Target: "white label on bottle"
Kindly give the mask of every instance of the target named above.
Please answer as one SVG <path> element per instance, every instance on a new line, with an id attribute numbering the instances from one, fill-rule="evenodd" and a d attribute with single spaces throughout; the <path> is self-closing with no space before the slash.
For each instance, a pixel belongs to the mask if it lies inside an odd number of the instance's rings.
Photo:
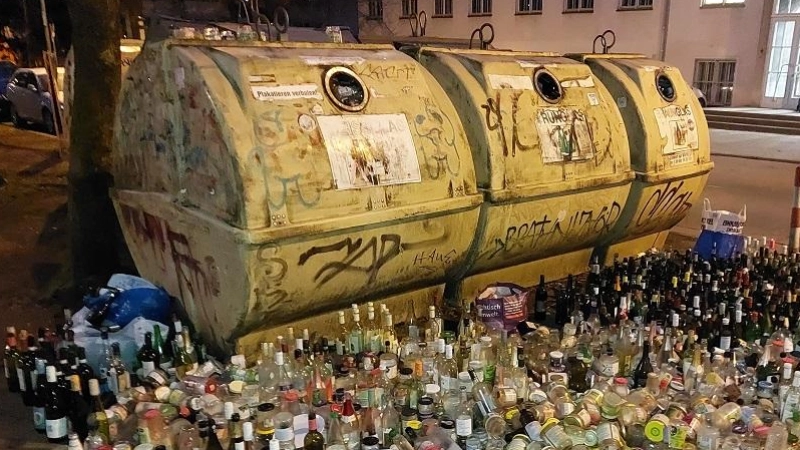
<path id="1" fill-rule="evenodd" d="M 464 437 L 472 435 L 472 421 L 470 417 L 465 419 L 456 419 L 456 432 L 458 436 L 464 436 Z"/>
<path id="2" fill-rule="evenodd" d="M 45 411 L 44 407 L 33 407 L 33 421 L 35 430 L 45 430 L 46 426 L 45 415 Z"/>
<path id="3" fill-rule="evenodd" d="M 672 318 L 672 326 L 675 327 L 679 327 L 679 323 L 680 317 L 677 313 L 673 313 Z"/>
<path id="4" fill-rule="evenodd" d="M 731 342 L 731 337 L 729 336 L 721 336 L 720 339 L 720 349 L 726 351 L 730 350 Z"/>
<path id="5" fill-rule="evenodd" d="M 236 442 L 234 445 L 235 450 L 245 450 L 245 443 L 243 442 Z"/>
<path id="6" fill-rule="evenodd" d="M 63 418 L 52 420 L 46 420 L 46 434 L 49 439 L 58 439 L 67 436 L 67 417 L 61 417 Z"/>
<path id="7" fill-rule="evenodd" d="M 145 361 L 143 362 L 142 363 L 142 371 L 144 376 L 148 375 L 151 372 L 155 370 L 155 362 L 151 361 Z"/>
<path id="8" fill-rule="evenodd" d="M 387 371 L 387 378 L 391 380 L 394 380 L 398 375 L 398 369 L 396 364 L 394 364 L 389 367 Z"/>
<path id="9" fill-rule="evenodd" d="M 446 376 L 441 376 L 440 381 L 441 388 L 442 392 L 453 391 L 458 390 L 458 382 L 457 378 Z"/>
<path id="10" fill-rule="evenodd" d="M 17 368 L 17 376 L 19 380 L 19 385 L 21 393 L 26 391 L 26 381 L 23 369 Z"/>

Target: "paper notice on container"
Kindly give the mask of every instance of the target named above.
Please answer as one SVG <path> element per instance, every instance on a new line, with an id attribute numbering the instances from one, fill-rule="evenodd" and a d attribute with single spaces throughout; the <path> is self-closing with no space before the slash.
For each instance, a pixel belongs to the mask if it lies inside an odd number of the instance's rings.
<path id="1" fill-rule="evenodd" d="M 492 89 L 498 90 L 501 89 L 530 90 L 534 89 L 531 77 L 527 76 L 511 75 L 489 74 L 488 73 L 487 78 Z"/>
<path id="2" fill-rule="evenodd" d="M 341 190 L 421 182 L 421 175 L 416 150 L 408 123 L 404 114 L 378 114 L 376 115 L 348 116 L 333 115 L 317 116 L 317 123 L 324 139 L 337 191 Z"/>
<path id="3" fill-rule="evenodd" d="M 658 124 L 661 137 L 662 149 L 662 154 L 672 154 L 684 150 L 697 150 L 699 147 L 699 142 L 697 124 L 691 106 L 670 105 L 660 108 L 655 108 L 654 113 Z"/>
<path id="4" fill-rule="evenodd" d="M 544 163 L 584 160 L 592 157 L 594 153 L 594 144 L 592 140 L 588 122 L 585 113 L 581 110 L 574 108 L 544 108 L 538 112 L 536 119 L 536 128 L 540 138 Z"/>
<path id="5" fill-rule="evenodd" d="M 302 84 L 300 85 L 274 86 L 251 86 L 253 96 L 258 100 L 262 101 L 285 100 L 306 99 L 310 98 L 317 99 L 322 99 L 322 95 L 319 90 L 318 86 L 314 84 Z"/>

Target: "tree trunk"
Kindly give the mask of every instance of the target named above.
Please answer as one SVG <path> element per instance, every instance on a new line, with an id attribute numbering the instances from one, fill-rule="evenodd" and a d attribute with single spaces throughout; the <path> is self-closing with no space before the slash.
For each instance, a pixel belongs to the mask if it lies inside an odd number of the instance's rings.
<path id="1" fill-rule="evenodd" d="M 109 194 L 113 181 L 110 171 L 114 118 L 121 80 L 119 16 L 120 0 L 70 0 L 69 9 L 72 25 L 72 38 L 75 64 L 74 85 L 71 113 L 69 174 L 69 226 L 73 277 L 76 287 L 91 279 L 103 281 L 121 266 L 117 247 L 121 233 Z"/>

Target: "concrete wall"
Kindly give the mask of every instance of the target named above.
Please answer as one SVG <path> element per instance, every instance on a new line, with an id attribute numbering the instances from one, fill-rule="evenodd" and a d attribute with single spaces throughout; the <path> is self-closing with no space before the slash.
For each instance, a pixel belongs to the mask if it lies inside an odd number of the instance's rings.
<path id="1" fill-rule="evenodd" d="M 593 38 L 607 29 L 613 29 L 617 35 L 617 42 L 612 52 L 635 52 L 659 59 L 664 35 L 663 26 L 668 0 L 655 0 L 652 10 L 618 10 L 618 0 L 595 0 L 594 13 L 563 13 L 563 2 L 559 0 L 544 0 L 542 14 L 522 15 L 515 12 L 517 0 L 494 0 L 492 16 L 469 17 L 471 1 L 453 0 L 453 18 L 434 18 L 434 0 L 418 0 L 418 9 L 428 14 L 426 36 L 435 37 L 468 39 L 475 28 L 486 22 L 493 23 L 497 35 L 492 45 L 498 48 L 568 52 L 591 52 Z M 669 29 L 667 35 L 666 61 L 678 67 L 688 81 L 693 81 L 695 59 L 722 58 L 737 60 L 733 106 L 759 105 L 764 66 L 765 40 L 761 38 L 769 29 L 769 13 L 764 17 L 764 8 L 771 9 L 772 0 L 747 0 L 744 6 L 716 7 L 700 7 L 700 0 L 672 0 L 669 15 Z M 389 38 L 393 36 L 411 36 L 411 28 L 407 19 L 400 19 L 401 0 L 384 0 L 384 21 L 366 20 L 367 0 L 359 0 L 359 25 L 362 39 Z"/>
<path id="2" fill-rule="evenodd" d="M 743 7 L 711 8 L 686 7 L 687 0 L 673 0 L 673 5 L 667 42 L 666 60 L 679 68 L 687 79 L 691 82 L 694 71 L 695 59 L 735 59 L 737 63 L 734 78 L 733 106 L 756 106 L 760 103 L 762 84 L 764 73 L 764 49 L 759 49 L 762 26 L 768 30 L 769 24 L 763 25 L 762 20 L 765 4 L 772 4 L 768 1 L 747 1 Z"/>

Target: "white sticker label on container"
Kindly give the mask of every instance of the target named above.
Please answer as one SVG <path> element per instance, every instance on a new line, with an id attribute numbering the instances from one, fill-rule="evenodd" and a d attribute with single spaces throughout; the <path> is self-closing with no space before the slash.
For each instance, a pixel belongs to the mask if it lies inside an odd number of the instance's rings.
<path id="1" fill-rule="evenodd" d="M 596 93 L 588 93 L 587 96 L 588 101 L 590 105 L 594 106 L 598 106 L 600 104 L 599 99 Z"/>
<path id="2" fill-rule="evenodd" d="M 627 106 L 627 97 L 623 97 L 618 97 L 616 101 L 619 108 L 626 108 Z"/>
<path id="3" fill-rule="evenodd" d="M 255 99 L 262 101 L 287 100 L 304 99 L 308 98 L 321 99 L 322 95 L 319 90 L 318 86 L 314 84 L 303 84 L 299 85 L 277 86 L 250 86 Z"/>
<path id="4" fill-rule="evenodd" d="M 185 71 L 183 67 L 178 67 L 174 69 L 174 73 L 175 83 L 178 88 L 181 89 L 185 86 Z"/>
<path id="5" fill-rule="evenodd" d="M 661 136 L 663 154 L 672 154 L 684 150 L 695 150 L 699 148 L 699 142 L 697 124 L 691 106 L 670 105 L 660 108 L 655 108 L 654 112 Z"/>
<path id="6" fill-rule="evenodd" d="M 492 89 L 496 90 L 501 89 L 530 90 L 534 90 L 532 78 L 528 76 L 491 74 L 487 74 L 487 78 Z"/>
<path id="7" fill-rule="evenodd" d="M 352 189 L 421 182 L 421 175 L 416 150 L 408 123 L 404 114 L 382 114 L 378 115 L 348 116 L 333 115 L 317 116 L 317 122 L 325 143 L 335 184 L 338 190 Z"/>
<path id="8" fill-rule="evenodd" d="M 354 65 L 361 64 L 365 62 L 364 58 L 358 57 L 339 57 L 335 56 L 331 57 L 323 56 L 302 56 L 300 57 L 307 65 Z"/>

